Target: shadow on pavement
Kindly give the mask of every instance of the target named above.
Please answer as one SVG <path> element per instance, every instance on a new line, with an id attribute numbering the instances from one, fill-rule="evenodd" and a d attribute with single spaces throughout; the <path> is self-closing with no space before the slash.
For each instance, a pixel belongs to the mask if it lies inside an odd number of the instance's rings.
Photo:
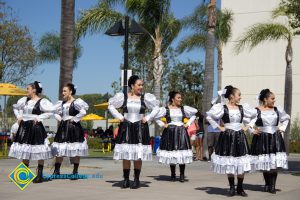
<path id="1" fill-rule="evenodd" d="M 204 191 L 208 194 L 213 194 L 217 195 L 228 196 L 228 190 L 229 192 L 228 188 L 224 188 L 212 187 L 199 187 L 195 188 L 195 190 L 199 190 Z"/>
<path id="2" fill-rule="evenodd" d="M 166 175 L 161 175 L 157 176 L 146 176 L 152 178 L 157 181 L 163 181 L 172 182 L 170 181 L 171 177 Z M 178 177 L 177 175 L 175 183 L 176 182 L 180 181 L 179 180 L 179 175 Z M 188 182 L 189 180 L 185 178 L 185 182 Z"/>
<path id="3" fill-rule="evenodd" d="M 120 181 L 111 181 L 109 180 L 105 182 L 113 184 L 112 185 L 112 187 L 117 187 L 122 188 L 122 183 L 124 182 Z M 140 187 L 149 187 L 149 183 L 150 184 L 153 182 L 146 181 L 140 181 Z M 130 185 L 131 185 L 133 181 L 130 181 Z"/>

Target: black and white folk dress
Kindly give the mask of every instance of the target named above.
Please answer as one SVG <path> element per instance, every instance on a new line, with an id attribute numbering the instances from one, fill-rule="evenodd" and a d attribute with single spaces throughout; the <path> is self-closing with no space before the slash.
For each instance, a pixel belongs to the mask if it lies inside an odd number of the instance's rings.
<path id="1" fill-rule="evenodd" d="M 156 117 L 157 118 L 165 117 L 168 124 L 168 127 L 164 129 L 162 135 L 161 139 L 160 146 L 157 151 L 157 156 L 159 163 L 166 164 L 185 164 L 192 163 L 193 159 L 193 154 L 192 150 L 189 136 L 187 130 L 184 126 L 184 121 L 185 117 L 190 118 L 186 125 L 191 125 L 196 118 L 195 114 L 197 113 L 197 109 L 187 106 L 182 106 L 184 107 L 171 109 L 168 107 L 164 107 L 160 108 L 160 111 Z M 165 123 L 160 120 L 155 121 L 162 127 Z"/>
<path id="2" fill-rule="evenodd" d="M 215 150 L 211 157 L 212 164 L 212 168 L 214 172 L 222 174 L 233 174 L 238 175 L 252 170 L 252 158 L 250 154 L 250 149 L 244 132 L 242 129 L 243 123 L 249 123 L 251 119 L 255 117 L 256 111 L 255 109 L 246 104 L 242 105 L 239 105 L 239 109 L 228 109 L 227 105 L 219 104 L 214 105 L 207 113 L 207 119 L 214 129 L 218 127 L 218 120 L 222 120 L 225 127 L 225 131 L 220 133 L 217 144 Z"/>
<path id="3" fill-rule="evenodd" d="M 152 120 L 159 111 L 159 101 L 155 97 L 155 96 L 149 93 L 142 95 L 140 99 L 129 98 L 122 93 L 118 93 L 109 100 L 109 104 L 108 108 L 111 113 L 114 117 L 124 121 L 120 123 L 118 134 L 116 140 L 116 144 L 114 150 L 114 154 L 113 158 L 116 160 L 152 160 L 152 148 L 150 144 L 150 139 L 148 123 L 141 123 L 144 115 L 146 119 L 148 121 Z M 151 114 L 145 115 L 147 109 L 152 109 Z M 117 109 L 122 107 L 123 113 L 122 115 Z"/>
<path id="4" fill-rule="evenodd" d="M 32 100 L 28 97 L 24 97 L 19 99 L 17 103 L 13 105 L 14 113 L 18 120 L 21 120 L 13 143 L 10 148 L 9 156 L 19 159 L 34 160 L 44 160 L 52 158 L 51 150 L 45 129 L 42 122 L 43 120 L 48 118 L 53 115 L 54 107 L 52 103 L 48 99 L 43 98 L 36 100 Z"/>
<path id="5" fill-rule="evenodd" d="M 87 111 L 89 107 L 87 103 L 79 98 L 70 103 L 59 101 L 56 105 L 56 112 L 55 117 L 60 123 L 57 132 L 55 136 L 54 141 L 51 146 L 52 150 L 54 156 L 61 157 L 66 157 L 87 156 L 88 154 L 88 147 L 86 138 L 84 136 L 84 131 L 80 123 L 81 118 L 85 116 Z"/>
<path id="6" fill-rule="evenodd" d="M 289 122 L 290 116 L 281 108 L 275 106 L 273 110 L 267 110 L 263 111 L 257 108 L 257 116 L 250 123 L 251 127 L 255 126 L 260 129 L 261 133 L 258 135 L 253 135 L 253 138 L 251 146 L 251 154 L 254 158 L 254 164 L 256 170 L 270 171 L 270 170 L 279 168 L 286 169 L 288 168 L 288 164 L 286 151 L 284 142 L 282 134 L 285 130 Z M 249 129 L 253 132 L 255 129 Z"/>

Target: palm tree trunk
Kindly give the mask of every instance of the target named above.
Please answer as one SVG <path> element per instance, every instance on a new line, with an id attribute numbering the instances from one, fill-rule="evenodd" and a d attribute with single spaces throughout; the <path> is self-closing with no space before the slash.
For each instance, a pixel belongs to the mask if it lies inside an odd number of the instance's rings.
<path id="1" fill-rule="evenodd" d="M 155 31 L 155 39 L 154 41 L 155 45 L 153 63 L 153 67 L 154 85 L 154 94 L 156 98 L 160 101 L 161 93 L 161 83 L 163 72 L 163 62 L 161 50 L 162 38 L 160 33 L 160 29 L 158 26 Z M 158 134 L 159 136 L 159 127 L 155 122 L 154 129 L 156 137 Z"/>
<path id="2" fill-rule="evenodd" d="M 60 40 L 61 38 L 60 45 L 60 69 L 59 90 L 59 99 L 62 99 L 62 89 L 65 84 L 73 82 L 72 81 L 73 76 L 74 60 L 74 33 L 75 27 L 74 14 L 75 0 L 61 0 L 61 27 Z"/>
<path id="3" fill-rule="evenodd" d="M 221 90 L 222 88 L 222 75 L 223 67 L 222 52 L 222 44 L 220 43 L 217 48 L 218 52 L 218 65 L 217 63 L 218 67 L 217 65 L 218 71 L 218 90 Z"/>
<path id="4" fill-rule="evenodd" d="M 285 55 L 286 63 L 285 83 L 284 100 L 284 109 L 291 117 L 292 105 L 292 87 L 293 83 L 292 78 L 292 65 L 293 55 L 292 42 L 291 38 L 290 38 L 287 46 Z M 289 144 L 290 128 L 290 124 L 292 123 L 289 123 L 284 136 L 284 140 L 287 153 L 289 152 Z"/>
<path id="5" fill-rule="evenodd" d="M 209 110 L 211 104 L 211 100 L 213 97 L 214 72 L 214 57 L 215 37 L 216 15 L 216 2 L 215 0 L 211 0 L 209 5 L 208 8 L 208 27 L 207 40 L 205 48 L 206 52 L 205 59 L 204 82 L 203 98 L 202 107 L 202 113 L 207 113 L 205 112 Z M 203 144 L 203 149 L 206 149 L 205 150 L 204 154 L 207 155 L 207 138 L 205 133 Z M 207 132 L 207 126 L 204 126 L 205 132 Z"/>

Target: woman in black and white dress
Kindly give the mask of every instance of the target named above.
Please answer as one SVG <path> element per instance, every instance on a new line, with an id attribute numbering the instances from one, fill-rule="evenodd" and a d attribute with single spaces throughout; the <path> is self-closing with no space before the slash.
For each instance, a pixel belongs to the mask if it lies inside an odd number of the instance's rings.
<path id="1" fill-rule="evenodd" d="M 43 172 L 44 160 L 52 158 L 51 150 L 45 129 L 42 122 L 43 120 L 48 118 L 52 115 L 54 111 L 54 107 L 52 103 L 48 100 L 40 97 L 42 90 L 42 86 L 40 82 L 36 81 L 27 86 L 27 97 L 20 98 L 17 103 L 13 105 L 14 114 L 17 118 L 19 126 L 15 136 L 14 137 L 14 141 L 10 148 L 9 155 L 10 156 L 18 159 L 22 159 L 24 164 L 29 167 L 29 160 L 38 160 L 37 175 L 33 182 L 35 183 L 39 183 L 43 182 Z"/>
<path id="2" fill-rule="evenodd" d="M 157 155 L 159 163 L 166 164 L 170 165 L 171 175 L 171 181 L 176 181 L 176 164 L 179 164 L 180 172 L 180 182 L 184 182 L 185 164 L 192 163 L 193 159 L 193 154 L 192 150 L 189 136 L 187 130 L 188 126 L 192 124 L 196 117 L 197 109 L 187 106 L 182 106 L 182 98 L 179 92 L 173 91 L 169 93 L 169 104 L 165 107 L 160 108 L 160 112 L 157 114 L 156 118 L 165 117 L 167 124 L 158 119 L 156 121 L 160 126 L 164 128 L 162 135 L 159 149 L 157 151 Z M 188 122 L 184 124 L 184 118 L 189 118 Z"/>
<path id="3" fill-rule="evenodd" d="M 54 156 L 56 156 L 54 175 L 60 175 L 60 170 L 61 164 L 63 160 L 63 157 L 72 157 L 74 166 L 73 169 L 73 174 L 72 181 L 77 179 L 79 165 L 81 156 L 88 156 L 88 147 L 87 142 L 84 136 L 84 132 L 82 127 L 80 123 L 81 118 L 85 116 L 87 111 L 89 107 L 88 104 L 79 98 L 76 99 L 72 96 L 76 94 L 76 88 L 73 84 L 69 83 L 63 89 L 63 101 L 59 101 L 55 106 L 56 108 L 56 112 L 55 116 L 58 121 L 61 121 L 51 147 Z"/>
<path id="4" fill-rule="evenodd" d="M 152 160 L 152 149 L 150 143 L 150 138 L 148 125 L 148 121 L 152 120 L 159 111 L 159 101 L 155 97 L 155 96 L 149 93 L 143 94 L 143 81 L 137 76 L 134 75 L 129 78 L 128 85 L 130 89 L 130 92 L 125 94 L 121 93 L 118 93 L 113 97 L 109 99 L 109 110 L 114 117 L 121 120 L 115 145 L 113 158 L 116 160 L 123 160 L 123 173 L 124 179 L 122 188 L 126 188 L 130 187 L 133 189 L 139 188 L 140 184 L 139 178 L 143 161 Z M 130 172 L 131 161 L 134 161 L 134 183 L 130 186 L 129 176 Z M 150 109 L 152 110 L 150 114 L 146 115 L 146 109 Z M 122 115 L 117 109 L 120 108 L 124 111 Z"/>
<path id="5" fill-rule="evenodd" d="M 255 109 L 246 104 L 242 105 L 239 105 L 241 94 L 240 90 L 232 86 L 226 86 L 223 92 L 224 97 L 228 99 L 228 104 L 221 103 L 215 104 L 207 113 L 207 119 L 213 128 L 219 128 L 221 132 L 214 152 L 211 157 L 213 171 L 222 174 L 227 174 L 230 187 L 229 196 L 234 196 L 235 194 L 234 176 L 237 175 L 238 182 L 237 187 L 237 194 L 243 196 L 248 196 L 243 189 L 244 173 L 251 171 L 252 167 L 251 165 L 252 159 L 250 155 L 250 151 L 246 137 L 244 132 L 250 127 L 247 124 L 251 119 L 255 117 L 256 111 Z M 222 120 L 224 127 L 219 125 L 218 120 Z"/>
<path id="6" fill-rule="evenodd" d="M 255 159 L 254 161 L 255 169 L 263 172 L 265 183 L 264 192 L 276 193 L 276 188 L 275 188 L 277 176 L 278 169 L 288 169 L 288 164 L 286 150 L 283 138 L 283 135 L 291 117 L 280 107 L 275 107 L 275 94 L 268 89 L 265 89 L 260 92 L 259 96 L 260 106 L 256 108 L 257 110 L 257 116 L 250 122 L 250 126 L 256 128 L 250 128 L 250 130 L 253 134 L 253 138 L 251 146 L 251 155 L 253 155 Z"/>

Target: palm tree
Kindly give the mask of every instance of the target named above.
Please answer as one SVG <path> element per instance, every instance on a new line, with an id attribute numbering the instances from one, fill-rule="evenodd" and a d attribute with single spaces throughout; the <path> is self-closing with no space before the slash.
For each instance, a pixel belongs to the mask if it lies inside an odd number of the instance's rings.
<path id="1" fill-rule="evenodd" d="M 272 22 L 274 23 L 260 23 L 256 24 L 249 28 L 246 32 L 242 34 L 238 40 L 238 42 L 235 47 L 236 54 L 237 53 L 241 52 L 243 49 L 248 48 L 251 50 L 258 45 L 263 42 L 268 41 L 272 41 L 285 40 L 287 44 L 285 53 L 286 67 L 285 78 L 284 101 L 284 108 L 287 113 L 291 116 L 292 104 L 292 68 L 293 52 L 292 43 L 295 32 L 290 26 L 282 23 Z M 288 17 L 288 13 L 284 12 L 287 11 L 281 7 L 279 7 L 273 11 L 272 16 L 273 20 L 279 16 L 284 16 Z M 285 144 L 288 151 L 289 140 L 290 124 L 285 133 Z"/>
<path id="2" fill-rule="evenodd" d="M 208 7 L 205 5 L 199 5 L 195 10 L 192 15 L 185 18 L 182 23 L 184 27 L 193 29 L 196 32 L 186 37 L 179 43 L 178 48 L 179 52 L 181 53 L 186 50 L 189 51 L 196 48 L 200 48 L 205 49 L 207 38 L 207 27 L 206 18 L 208 14 Z M 217 10 L 217 20 L 215 30 L 215 47 L 217 48 L 218 56 L 217 64 L 218 72 L 218 90 L 220 90 L 222 86 L 222 73 L 223 69 L 222 64 L 223 63 L 222 56 L 222 48 L 226 45 L 232 34 L 232 30 L 231 28 L 233 20 L 233 15 L 231 11 L 225 9 L 223 10 Z"/>
<path id="3" fill-rule="evenodd" d="M 61 0 L 61 26 L 60 39 L 61 37 L 60 44 L 60 67 L 59 90 L 59 99 L 63 98 L 62 97 L 62 89 L 65 84 L 72 82 L 73 76 L 74 61 L 74 57 L 75 25 L 75 19 L 74 15 L 75 11 L 74 12 L 75 4 L 75 0 Z"/>
<path id="4" fill-rule="evenodd" d="M 137 18 L 140 24 L 147 30 L 149 35 L 141 36 L 136 45 L 136 48 L 152 51 L 153 66 L 154 88 L 154 94 L 159 100 L 161 96 L 161 81 L 164 69 L 163 58 L 163 54 L 167 49 L 178 34 L 181 28 L 180 23 L 170 12 L 170 0 L 154 0 L 150 1 L 146 0 L 103 0 L 99 1 L 98 5 L 81 13 L 79 20 L 77 24 L 78 36 L 84 36 L 88 32 L 92 34 L 102 32 L 108 29 L 112 24 L 121 19 L 126 15 L 130 15 Z M 117 5 L 123 6 L 127 13 L 121 13 L 113 8 Z"/>
<path id="5" fill-rule="evenodd" d="M 38 61 L 40 64 L 45 63 L 51 63 L 56 62 L 60 60 L 60 35 L 56 33 L 49 32 L 49 33 L 44 34 L 39 41 L 38 46 Z M 77 39 L 75 43 L 74 56 L 74 68 L 78 67 L 77 66 L 77 62 L 80 57 L 82 52 L 82 48 Z"/>

